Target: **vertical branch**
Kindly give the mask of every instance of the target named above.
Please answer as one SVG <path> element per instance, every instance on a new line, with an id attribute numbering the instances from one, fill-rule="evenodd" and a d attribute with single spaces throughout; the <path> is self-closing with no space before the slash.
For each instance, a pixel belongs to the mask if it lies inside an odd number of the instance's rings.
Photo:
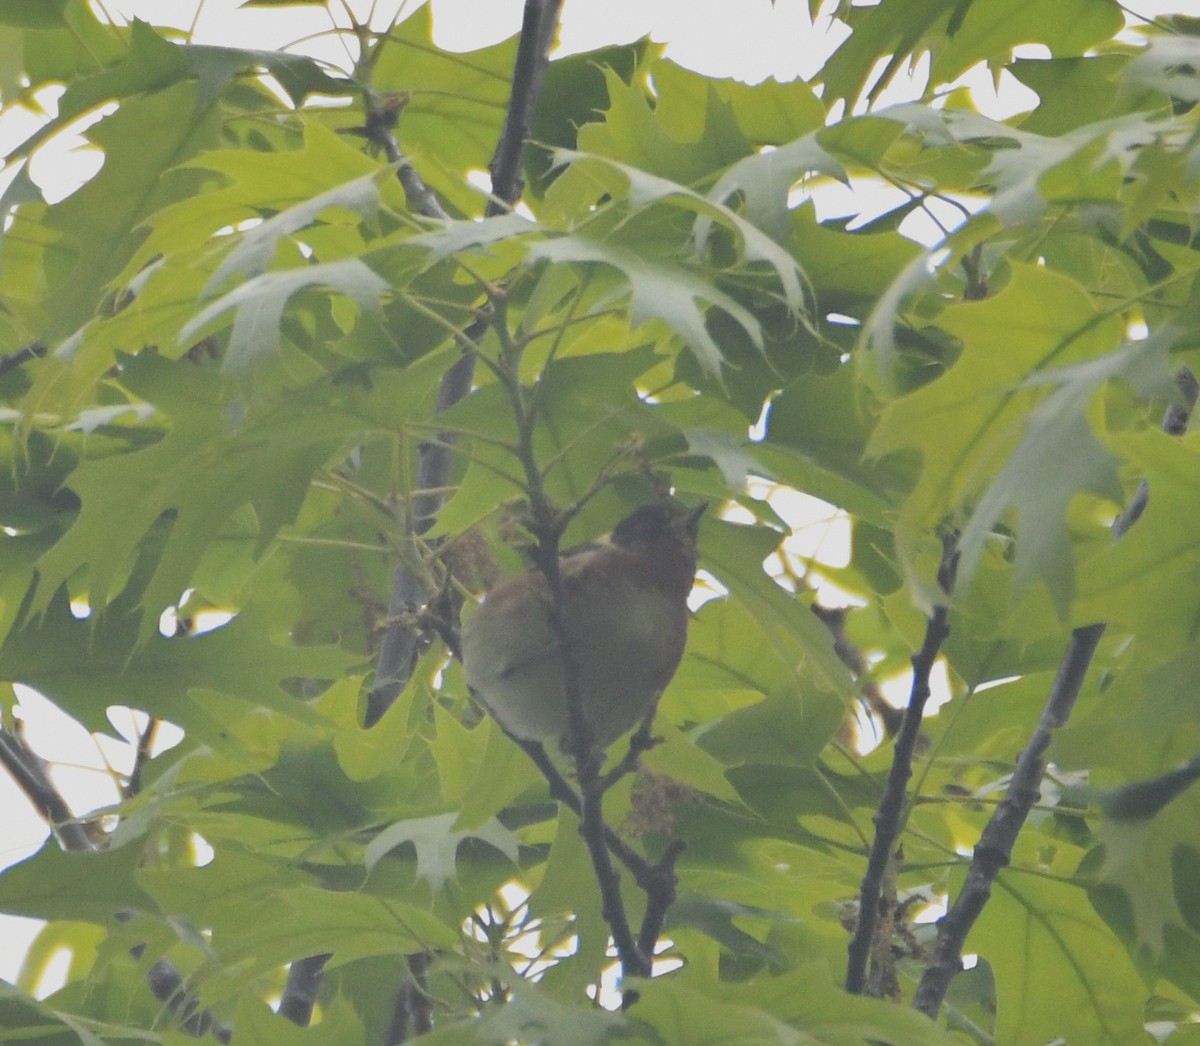
<path id="1" fill-rule="evenodd" d="M 523 187 L 521 168 L 524 148 L 548 63 L 548 53 L 557 34 L 563 0 L 526 0 L 513 80 L 513 86 L 504 129 L 489 167 L 492 183 L 492 199 L 488 209 L 488 215 L 502 213 L 510 208 L 520 196 Z"/>
<path id="2" fill-rule="evenodd" d="M 590 754 L 576 759 L 582 802 L 580 832 L 587 846 L 601 895 L 601 912 L 612 934 L 623 974 L 648 978 L 652 970 L 652 957 L 640 946 L 631 929 L 620 888 L 620 876 L 613 864 L 607 843 L 602 804 L 604 790 L 598 770 L 598 754 Z M 652 936 L 657 940 L 657 927 Z"/>
<path id="3" fill-rule="evenodd" d="M 548 61 L 548 53 L 557 33 L 562 0 L 527 0 L 514 68 L 513 83 L 505 124 L 491 166 L 493 190 L 486 212 L 489 217 L 508 211 L 520 196 L 521 186 L 520 171 L 524 148 Z M 402 562 L 395 571 L 388 609 L 388 623 L 382 639 L 374 684 L 367 697 L 366 726 L 375 725 L 403 690 L 415 663 L 418 637 L 410 615 L 425 603 L 429 595 L 417 574 Z M 390 161 L 397 164 L 397 175 L 413 208 L 430 219 L 448 220 L 447 212 L 405 157 L 391 130 L 386 128 L 379 141 Z M 455 436 L 447 432 L 421 447 L 416 485 L 419 491 L 440 492 L 449 484 Z M 446 372 L 439 389 L 437 408 L 439 414 L 463 399 L 471 389 L 475 363 L 474 354 L 466 353 Z M 420 536 L 430 527 L 443 499 L 441 493 L 426 493 L 414 500 L 412 526 L 414 536 Z M 488 322 L 480 320 L 465 332 L 468 340 L 475 342 L 483 335 Z"/>
<path id="4" fill-rule="evenodd" d="M 399 987 L 383 1046 L 399 1046 L 413 1037 L 433 1030 L 433 1010 L 429 982 L 430 958 L 428 952 L 417 952 L 407 958 L 408 974 Z"/>
<path id="5" fill-rule="evenodd" d="M 1073 630 L 1035 731 L 1017 761 L 1010 784 L 977 843 L 963 888 L 939 924 L 933 957 L 925 969 L 912 1005 L 931 1018 L 936 1018 L 954 977 L 961 971 L 965 941 L 991 895 L 991 885 L 1002 868 L 1009 864 L 1015 843 L 1033 805 L 1039 800 L 1041 782 L 1047 765 L 1046 756 L 1054 731 L 1067 723 L 1106 626 L 1100 622 Z M 1175 377 L 1183 402 L 1168 407 L 1161 428 L 1170 435 L 1183 435 L 1200 387 L 1191 371 L 1183 367 Z M 1143 478 L 1125 511 L 1112 523 L 1113 539 L 1118 540 L 1140 517 L 1149 499 L 1149 486 Z"/>
<path id="6" fill-rule="evenodd" d="M 623 971 L 637 976 L 649 976 L 650 959 L 641 951 L 631 929 L 620 889 L 620 876 L 613 863 L 603 815 L 605 780 L 601 773 L 605 753 L 595 745 L 594 731 L 581 701 L 579 668 L 573 637 L 564 624 L 565 599 L 559 559 L 559 540 L 567 517 L 555 509 L 546 493 L 542 473 L 537 462 L 533 443 L 536 415 L 519 381 L 519 348 L 508 339 L 503 302 L 497 303 L 497 329 L 503 345 L 504 367 L 500 370 L 518 426 L 518 452 L 525 475 L 531 513 L 531 528 L 537 542 L 533 552 L 534 564 L 546 580 L 548 624 L 561 655 L 568 741 L 567 752 L 574 765 L 579 785 L 579 829 L 587 847 L 601 896 L 601 911 L 613 937 Z"/>
<path id="7" fill-rule="evenodd" d="M 323 980 L 323 971 L 332 954 L 326 953 L 294 960 L 289 967 L 278 1010 L 279 1014 L 300 1027 L 307 1027 L 311 1020 L 318 993 Z"/>
<path id="8" fill-rule="evenodd" d="M 848 947 L 848 967 L 845 982 L 846 992 L 861 994 L 866 986 L 868 966 L 879 921 L 884 885 L 903 821 L 905 801 L 925 705 L 930 694 L 930 676 L 940 649 L 950 632 L 948 607 L 943 604 L 934 607 L 928 620 L 922 646 L 912 657 L 913 678 L 908 705 L 896 737 L 892 762 L 882 798 L 873 819 L 876 830 L 861 888 L 857 924 Z M 943 538 L 943 553 L 937 581 L 946 595 L 952 590 L 957 559 L 954 536 Z"/>
<path id="9" fill-rule="evenodd" d="M 485 213 L 490 217 L 505 212 L 515 204 L 521 192 L 520 170 L 524 149 L 548 60 L 549 50 L 557 34 L 562 0 L 526 0 L 506 120 L 491 166 L 493 190 Z M 365 724 L 368 728 L 378 722 L 405 688 L 415 664 L 419 636 L 412 623 L 412 613 L 426 602 L 430 595 L 413 569 L 403 562 L 396 567 L 389 599 L 388 623 L 381 643 L 374 684 L 367 696 Z M 451 477 L 455 436 L 444 433 L 420 448 L 416 487 L 421 493 L 414 501 L 411 525 L 414 538 L 428 531 L 442 502 L 442 494 Z M 397 993 L 389 1033 L 395 1043 L 433 1028 L 433 1014 L 428 988 L 429 955 L 417 952 L 409 957 L 409 977 Z M 389 130 L 385 147 L 389 160 L 397 164 L 397 174 L 411 206 L 424 216 L 445 221 L 449 215 L 404 156 Z M 468 351 L 442 377 L 436 408 L 438 415 L 465 398 L 471 389 L 476 357 Z M 477 342 L 490 322 L 481 318 L 464 333 L 468 341 Z"/>

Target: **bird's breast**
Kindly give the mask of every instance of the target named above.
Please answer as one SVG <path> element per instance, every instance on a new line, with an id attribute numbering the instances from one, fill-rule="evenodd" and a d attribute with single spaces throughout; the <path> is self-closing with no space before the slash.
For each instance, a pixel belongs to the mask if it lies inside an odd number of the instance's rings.
<path id="1" fill-rule="evenodd" d="M 550 596 L 541 574 L 530 573 L 498 587 L 486 598 L 467 628 L 463 643 L 467 682 L 480 701 L 509 732 L 529 740 L 558 740 L 566 733 L 566 658 L 570 657 L 582 707 L 599 744 L 604 747 L 638 723 L 650 710 L 677 667 L 685 646 L 687 622 L 686 592 L 663 585 L 657 564 L 644 562 L 611 547 L 603 552 L 587 552 L 564 562 L 561 620 L 567 654 L 553 625 Z"/>

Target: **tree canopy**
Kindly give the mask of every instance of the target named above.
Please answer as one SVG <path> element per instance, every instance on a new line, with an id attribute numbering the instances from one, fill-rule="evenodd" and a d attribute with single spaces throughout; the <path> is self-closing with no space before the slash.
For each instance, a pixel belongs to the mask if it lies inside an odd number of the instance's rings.
<path id="1" fill-rule="evenodd" d="M 828 5 L 846 35 L 811 81 L 741 83 L 674 65 L 651 40 L 551 58 L 560 3 L 528 0 L 519 35 L 463 54 L 436 45 L 428 6 L 364 24 L 328 0 L 352 59 L 342 68 L 294 52 L 200 45 L 164 25 L 116 25 L 86 0 L 0 0 L 0 99 L 41 119 L 8 155 L 0 271 L 0 760 L 55 833 L 38 853 L 0 873 L 0 912 L 47 920 L 15 985 L 0 983 L 4 1041 L 324 1043 L 862 1043 L 1192 1042 L 1200 1009 L 1200 721 L 1193 694 L 1200 659 L 1200 441 L 1187 430 L 1200 358 L 1200 19 L 1183 14 L 1136 20 L 1114 0 L 889 0 Z M 490 585 L 609 529 L 637 505 L 671 496 L 712 506 L 699 531 L 701 578 L 687 651 L 652 726 L 611 749 L 608 766 L 512 740 L 471 701 L 457 655 L 460 622 Z M 20 727 L 22 687 L 42 694 L 89 731 L 112 734 L 118 707 L 145 714 L 118 804 L 77 817 Z M 84 119 L 103 166 L 74 193 L 49 203 L 28 163 Z M 825 502 L 850 536 L 845 559 L 799 550 L 787 518 L 800 493 Z M 1036 96 L 1017 116 L 988 116 L 961 77 L 980 67 Z M 35 988 L 52 955 L 71 954 L 67 984 L 43 999 Z M 881 683 L 908 672 L 904 711 L 883 699 Z M 855 212 L 829 218 L 822 200 L 847 187 Z M 163 722 L 181 731 L 177 745 L 154 744 Z M 904 76 L 913 100 L 888 102 Z"/>

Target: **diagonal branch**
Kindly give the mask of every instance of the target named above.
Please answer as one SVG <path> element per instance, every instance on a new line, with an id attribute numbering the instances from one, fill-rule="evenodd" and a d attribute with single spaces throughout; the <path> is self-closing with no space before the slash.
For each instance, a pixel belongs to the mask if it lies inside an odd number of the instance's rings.
<path id="1" fill-rule="evenodd" d="M 91 851 L 97 848 L 86 828 L 73 814 L 50 777 L 48 764 L 31 749 L 18 734 L 0 728 L 0 762 L 51 829 L 64 850 L 71 852 Z M 147 980 L 153 994 L 178 1020 L 183 1031 L 196 1038 L 211 1033 L 219 1042 L 228 1043 L 232 1037 L 232 1029 L 217 1020 L 209 1010 L 201 1008 L 195 997 L 188 992 L 184 977 L 170 961 L 164 958 L 155 962 L 147 973 Z M 145 944 L 140 944 L 130 948 L 130 954 L 137 960 L 145 952 Z M 117 920 L 129 919 L 128 913 L 117 912 Z"/>
<path id="2" fill-rule="evenodd" d="M 1040 784 L 1046 767 L 1045 756 L 1055 728 L 1066 724 L 1106 625 L 1101 623 L 1079 628 L 1073 632 L 1033 737 L 1018 759 L 1010 784 L 975 847 L 972 862 L 960 895 L 940 923 L 933 957 L 925 969 L 914 1000 L 914 1007 L 935 1019 L 953 977 L 962 970 L 962 951 L 969 929 L 974 925 L 990 897 L 991 885 L 1001 869 L 1009 863 L 1016 839 L 1040 793 Z"/>
<path id="3" fill-rule="evenodd" d="M 1106 625 L 1098 623 L 1074 629 L 1036 728 L 1028 744 L 1018 758 L 1009 787 L 981 835 L 960 894 L 939 924 L 937 941 L 914 998 L 913 1007 L 935 1019 L 955 976 L 961 971 L 964 942 L 990 897 L 991 885 L 1002 868 L 1009 864 L 1015 843 L 1032 807 L 1039 800 L 1041 783 L 1046 767 L 1046 754 L 1056 730 L 1067 723 Z M 1161 427 L 1170 435 L 1183 435 L 1200 387 L 1191 371 L 1183 367 L 1175 377 L 1183 401 L 1168 408 Z M 1147 482 L 1142 480 L 1128 506 L 1112 525 L 1113 540 L 1119 539 L 1140 517 L 1150 496 Z"/>
<path id="4" fill-rule="evenodd" d="M 19 367 L 27 361 L 44 356 L 47 351 L 46 346 L 38 342 L 34 342 L 10 353 L 0 356 L 0 376 Z"/>
<path id="5" fill-rule="evenodd" d="M 84 827 L 75 817 L 51 780 L 47 763 L 31 749 L 18 734 L 0 729 L 0 762 L 40 816 L 50 828 L 65 851 L 91 850 L 93 845 Z"/>

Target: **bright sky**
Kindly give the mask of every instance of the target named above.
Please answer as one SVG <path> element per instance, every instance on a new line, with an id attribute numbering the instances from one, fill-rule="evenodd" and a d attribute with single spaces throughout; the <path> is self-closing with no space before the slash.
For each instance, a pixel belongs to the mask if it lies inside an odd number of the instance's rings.
<path id="1" fill-rule="evenodd" d="M 812 75 L 843 36 L 828 17 L 818 17 L 815 30 L 808 20 L 805 0 L 565 0 L 560 45 L 564 52 L 580 51 L 648 36 L 667 44 L 667 57 L 711 76 L 734 76 L 751 81 Z M 195 41 L 271 49 L 308 37 L 296 50 L 316 55 L 347 69 L 350 61 L 341 43 L 330 35 L 329 16 L 323 8 L 238 8 L 242 0 L 103 0 L 102 7 L 118 22 L 140 16 L 151 22 L 193 29 Z M 109 765 L 127 772 L 131 758 L 130 746 L 92 738 L 48 702 L 26 691 L 20 698 L 30 744 L 55 765 L 55 781 L 79 814 L 116 801 L 117 792 Z M 434 0 L 435 36 L 440 44 L 456 50 L 469 50 L 511 36 L 520 26 L 523 0 Z M 4 772 L 0 770 L 0 868 L 36 852 L 46 837 L 46 828 Z M 80 140 L 64 140 L 41 152 L 30 173 L 51 199 L 61 198 L 97 169 L 101 159 Z M 0 916 L 0 977 L 11 982 L 40 922 Z M 1033 104 L 1015 81 L 1002 86 L 998 97 L 985 70 L 964 77 L 976 92 L 977 104 L 1001 118 Z M 812 507 L 794 502 L 775 505 L 801 530 L 807 528 L 824 554 L 838 558 L 846 536 L 834 537 L 828 525 L 828 506 L 819 509 L 823 524 L 817 527 Z M 0 121 L 0 154 L 36 126 L 34 117 L 18 113 Z M 1125 6 L 1147 19 L 1160 12 L 1185 10 L 1194 0 L 1132 0 Z M 821 203 L 824 214 L 861 212 L 862 200 L 830 193 Z M 375 26 L 382 26 L 395 9 L 396 0 L 375 0 Z M 115 716 L 117 728 L 131 737 L 137 734 L 131 714 Z M 41 995 L 61 983 L 62 971 L 53 971 L 41 984 Z M 371 8 L 371 0 L 346 0 L 362 19 Z M 884 211 L 896 203 L 878 196 L 871 209 Z M 405 7 L 416 8 L 418 0 L 399 0 Z"/>

